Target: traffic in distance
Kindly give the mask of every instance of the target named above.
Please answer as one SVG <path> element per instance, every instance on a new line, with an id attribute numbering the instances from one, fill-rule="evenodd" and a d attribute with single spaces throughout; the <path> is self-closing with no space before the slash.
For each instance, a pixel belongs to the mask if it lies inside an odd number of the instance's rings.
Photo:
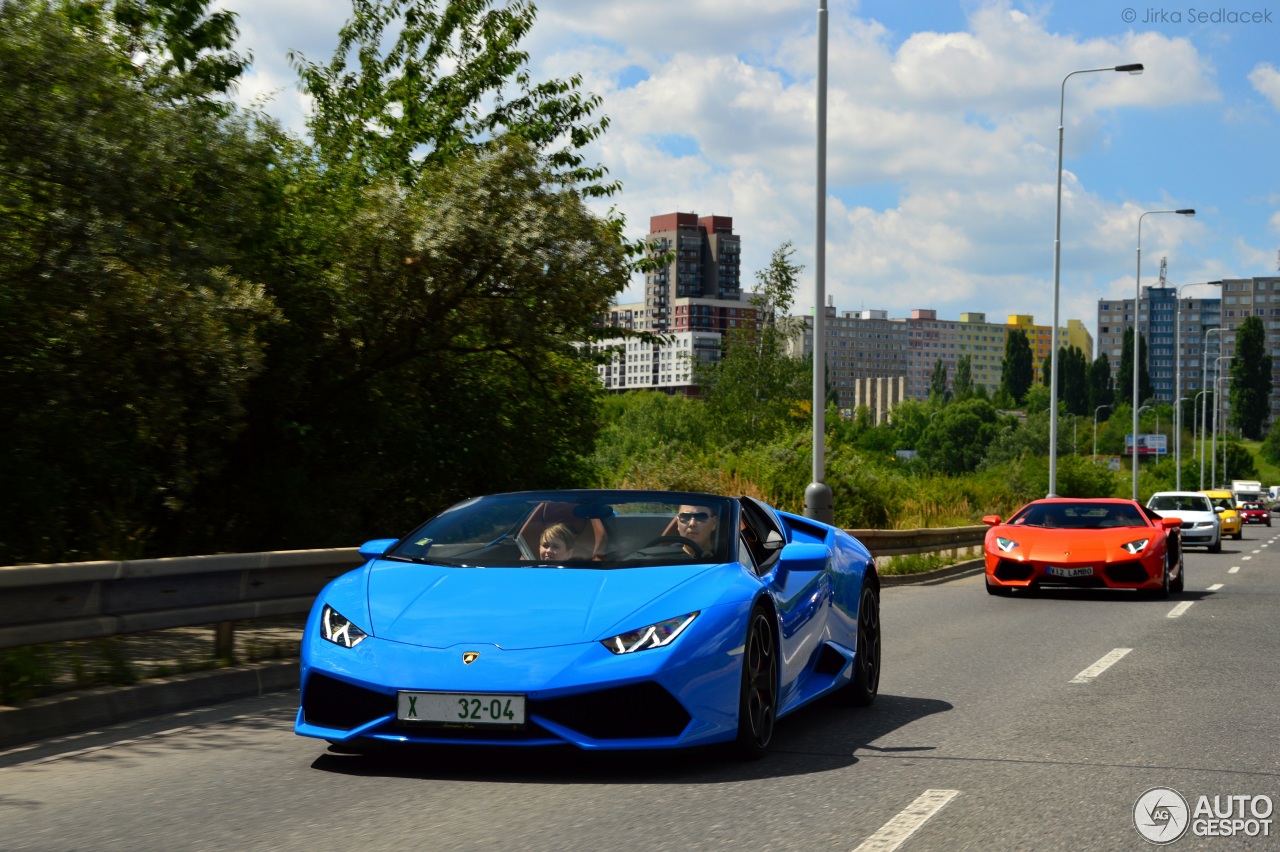
<path id="1" fill-rule="evenodd" d="M 1046 498 L 1028 503 L 1006 520 L 994 514 L 982 519 L 990 527 L 984 538 L 985 588 L 990 595 L 1008 596 L 1017 591 L 1032 593 L 1043 587 L 1102 588 L 1134 591 L 1146 596 L 1164 598 L 1185 588 L 1184 548 L 1202 546 L 1212 553 L 1221 552 L 1223 537 L 1243 538 L 1243 524 L 1270 524 L 1271 509 L 1261 501 L 1263 493 L 1258 482 L 1235 482 L 1232 490 L 1165 491 L 1153 493 L 1146 505 L 1120 498 Z"/>

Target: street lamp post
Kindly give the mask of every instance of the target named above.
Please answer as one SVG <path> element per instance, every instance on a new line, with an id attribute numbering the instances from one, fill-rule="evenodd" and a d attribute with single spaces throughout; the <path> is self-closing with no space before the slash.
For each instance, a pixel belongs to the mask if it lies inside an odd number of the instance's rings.
<path id="1" fill-rule="evenodd" d="M 813 437 L 812 442 L 812 481 L 805 491 L 804 516 L 828 523 L 834 520 L 832 489 L 825 482 L 825 387 L 826 343 L 824 332 L 825 304 L 826 182 L 827 116 L 827 62 L 828 20 L 826 0 L 819 0 L 818 20 L 817 129 L 816 168 L 815 277 L 815 296 L 812 398 Z"/>
<path id="2" fill-rule="evenodd" d="M 1211 488 L 1216 480 L 1216 438 L 1218 431 L 1219 412 L 1221 407 L 1218 387 L 1221 380 L 1219 363 L 1224 360 L 1232 360 L 1235 356 L 1228 355 L 1215 357 L 1215 362 L 1213 390 L 1213 401 L 1214 407 L 1211 450 Z"/>
<path id="3" fill-rule="evenodd" d="M 1097 432 L 1098 414 L 1102 408 L 1111 408 L 1112 406 L 1108 404 L 1098 406 L 1095 410 L 1094 419 L 1093 442 L 1093 460 L 1096 465 L 1097 447 Z"/>
<path id="4" fill-rule="evenodd" d="M 1139 215 L 1138 228 L 1136 282 L 1134 308 L 1133 369 L 1133 442 L 1134 446 L 1132 496 L 1133 501 L 1138 501 L 1138 416 L 1137 409 L 1139 402 L 1140 332 L 1139 321 L 1139 311 L 1141 291 L 1141 235 L 1142 221 L 1146 215 L 1159 214 L 1175 214 L 1189 216 L 1195 216 L 1195 209 L 1179 209 L 1147 211 Z"/>
<path id="5" fill-rule="evenodd" d="M 1202 364 L 1201 381 L 1202 385 L 1208 382 L 1208 340 L 1210 335 L 1221 332 L 1221 327 L 1206 330 L 1202 339 Z M 1208 398 L 1201 409 L 1200 434 L 1200 439 L 1203 443 L 1203 437 L 1207 430 L 1206 425 Z M 1204 490 L 1205 457 L 1203 444 L 1200 448 L 1200 482 L 1201 490 Z M 1216 386 L 1211 386 L 1205 390 L 1216 395 Z"/>
<path id="6" fill-rule="evenodd" d="M 1210 392 L 1206 389 L 1197 393 L 1193 402 L 1193 459 L 1199 457 L 1201 464 L 1201 473 L 1199 487 L 1202 491 L 1204 487 L 1203 478 L 1203 461 L 1204 455 L 1202 446 L 1203 432 L 1202 427 L 1198 432 L 1196 427 L 1202 423 L 1202 416 L 1199 412 L 1203 410 L 1200 398 Z"/>
<path id="7" fill-rule="evenodd" d="M 1176 289 L 1175 298 L 1176 309 L 1175 314 L 1175 398 L 1179 400 L 1179 404 L 1175 412 L 1175 457 L 1178 463 L 1176 474 L 1176 490 L 1181 490 L 1181 468 L 1180 463 L 1183 423 L 1182 411 L 1180 406 L 1181 396 L 1181 373 L 1182 357 L 1180 340 L 1181 320 L 1181 290 L 1196 284 L 1187 284 Z M 1211 286 L 1222 286 L 1223 282 L 1206 282 Z M 1193 411 L 1193 431 L 1195 424 Z"/>
<path id="8" fill-rule="evenodd" d="M 1069 73 L 1064 77 L 1060 89 L 1060 118 L 1058 130 L 1058 151 L 1053 280 L 1053 311 L 1051 335 L 1051 371 L 1050 386 L 1051 390 L 1049 452 L 1049 497 L 1056 496 L 1057 449 L 1059 377 L 1060 356 L 1058 340 L 1059 324 L 1061 203 L 1062 198 L 1064 118 L 1065 114 L 1065 87 L 1068 79 L 1077 74 L 1107 71 L 1124 72 L 1135 75 L 1143 73 L 1144 67 L 1140 62 L 1110 67 L 1077 70 Z"/>

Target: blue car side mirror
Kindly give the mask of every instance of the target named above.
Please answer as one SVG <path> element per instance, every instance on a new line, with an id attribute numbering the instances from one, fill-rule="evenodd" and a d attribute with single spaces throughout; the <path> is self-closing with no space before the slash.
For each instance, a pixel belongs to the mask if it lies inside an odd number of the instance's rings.
<path id="1" fill-rule="evenodd" d="M 359 549 L 359 554 L 363 559 L 367 560 L 379 557 L 385 554 L 399 539 L 377 539 L 368 541 L 361 545 Z"/>
<path id="2" fill-rule="evenodd" d="M 818 544 L 793 542 L 782 548 L 779 557 L 779 564 L 788 570 L 809 571 L 822 571 L 826 569 L 832 554 L 830 549 L 826 545 Z"/>

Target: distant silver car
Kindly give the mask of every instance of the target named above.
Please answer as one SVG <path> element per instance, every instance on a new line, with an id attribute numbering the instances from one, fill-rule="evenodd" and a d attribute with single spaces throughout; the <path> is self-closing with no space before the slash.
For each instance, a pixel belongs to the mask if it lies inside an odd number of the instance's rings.
<path id="1" fill-rule="evenodd" d="M 1206 546 L 1210 552 L 1221 552 L 1221 521 L 1210 499 L 1202 492 L 1169 491 L 1153 493 L 1146 506 L 1160 515 L 1181 518 L 1182 541 L 1184 546 Z"/>

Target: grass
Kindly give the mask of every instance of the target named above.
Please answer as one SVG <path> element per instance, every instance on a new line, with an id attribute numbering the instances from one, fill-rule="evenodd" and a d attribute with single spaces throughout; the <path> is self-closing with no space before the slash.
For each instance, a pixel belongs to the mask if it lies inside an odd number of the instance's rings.
<path id="1" fill-rule="evenodd" d="M 919 574 L 979 558 L 981 554 L 981 546 L 970 548 L 959 548 L 953 557 L 949 551 L 919 554 L 908 554 L 896 556 L 876 558 L 877 569 L 882 576 L 894 576 Z"/>

